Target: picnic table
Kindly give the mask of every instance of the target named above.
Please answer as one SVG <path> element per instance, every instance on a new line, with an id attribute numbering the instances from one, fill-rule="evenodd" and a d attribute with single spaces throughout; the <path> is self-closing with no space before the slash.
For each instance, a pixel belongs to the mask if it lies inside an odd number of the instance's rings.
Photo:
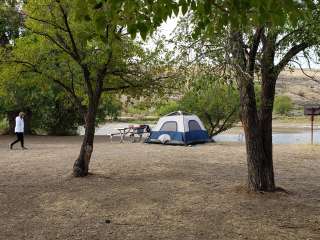
<path id="1" fill-rule="evenodd" d="M 130 126 L 122 128 L 117 128 L 117 129 L 119 133 L 111 134 L 110 135 L 111 142 L 114 135 L 119 135 L 120 137 L 120 143 L 123 143 L 125 139 L 126 136 L 129 136 L 131 141 L 131 142 L 135 142 L 135 137 L 138 136 L 139 138 L 139 142 L 140 142 L 144 133 L 148 133 L 150 130 L 149 126 L 147 125 L 142 125 L 138 126 Z"/>

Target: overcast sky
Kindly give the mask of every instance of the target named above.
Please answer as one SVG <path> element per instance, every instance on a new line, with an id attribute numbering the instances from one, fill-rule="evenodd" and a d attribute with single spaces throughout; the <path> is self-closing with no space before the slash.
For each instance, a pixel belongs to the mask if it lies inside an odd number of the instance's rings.
<path id="1" fill-rule="evenodd" d="M 160 26 L 159 30 L 161 35 L 164 35 L 168 37 L 169 39 L 170 35 L 176 26 L 177 24 L 178 18 L 176 17 L 173 18 L 170 18 L 164 23 Z M 303 68 L 309 68 L 308 63 L 304 57 L 303 58 L 303 54 L 299 54 L 299 60 L 298 60 Z M 320 64 L 313 61 L 310 62 L 311 68 L 317 69 L 320 69 Z M 293 64 L 298 68 L 299 67 L 297 64 Z M 314 56 L 313 59 L 314 57 L 316 61 L 316 59 Z"/>

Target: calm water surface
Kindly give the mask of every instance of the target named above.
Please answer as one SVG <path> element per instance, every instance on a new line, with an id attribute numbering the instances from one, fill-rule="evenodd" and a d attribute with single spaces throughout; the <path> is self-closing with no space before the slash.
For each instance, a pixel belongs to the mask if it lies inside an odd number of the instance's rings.
<path id="1" fill-rule="evenodd" d="M 311 140 L 310 128 L 300 129 L 288 128 L 289 132 L 288 131 L 284 132 L 278 131 L 273 133 L 273 144 L 310 144 Z M 134 125 L 130 123 L 108 123 L 98 127 L 96 130 L 96 135 L 106 135 L 109 133 L 116 133 L 119 131 L 116 129 L 121 128 L 128 127 L 128 125 Z M 243 133 L 232 134 L 232 133 L 223 133 L 214 137 L 214 140 L 218 142 L 245 142 L 245 138 Z M 314 144 L 320 144 L 320 129 L 316 129 L 314 132 Z M 84 132 L 84 129 L 80 127 L 79 131 L 82 136 Z M 149 125 L 152 127 L 154 125 Z M 136 125 L 138 124 L 133 124 Z"/>
<path id="2" fill-rule="evenodd" d="M 311 135 L 310 130 L 305 129 L 307 130 L 296 131 L 298 132 L 283 133 L 279 132 L 273 133 L 273 143 L 276 144 L 310 144 L 311 142 Z M 241 134 L 221 134 L 214 137 L 214 140 L 218 142 L 245 142 L 245 138 L 243 133 L 239 133 Z M 315 130 L 314 133 L 313 142 L 316 144 L 320 144 L 320 130 Z"/>

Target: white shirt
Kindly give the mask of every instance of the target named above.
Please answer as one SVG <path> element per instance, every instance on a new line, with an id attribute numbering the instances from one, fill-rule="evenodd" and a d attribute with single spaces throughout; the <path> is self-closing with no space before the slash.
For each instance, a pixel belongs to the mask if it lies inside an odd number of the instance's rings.
<path id="1" fill-rule="evenodd" d="M 15 120 L 16 123 L 15 128 L 15 133 L 23 133 L 24 131 L 24 122 L 23 118 L 22 118 L 19 116 L 17 116 Z"/>

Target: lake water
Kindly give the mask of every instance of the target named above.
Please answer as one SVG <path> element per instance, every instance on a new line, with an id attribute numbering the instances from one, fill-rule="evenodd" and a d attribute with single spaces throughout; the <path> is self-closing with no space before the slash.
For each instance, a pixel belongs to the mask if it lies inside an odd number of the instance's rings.
<path id="1" fill-rule="evenodd" d="M 310 130 L 302 130 L 302 131 L 286 133 L 273 133 L 273 143 L 276 144 L 310 144 L 311 142 L 311 135 Z M 218 142 L 245 142 L 245 138 L 243 133 L 239 133 L 241 134 L 221 134 L 214 137 L 214 140 Z M 313 142 L 316 144 L 320 144 L 320 130 L 315 130 L 314 133 L 313 138 Z"/>
<path id="2" fill-rule="evenodd" d="M 277 131 L 273 133 L 273 144 L 310 144 L 311 140 L 310 129 L 308 128 L 302 129 L 298 129 L 290 128 L 290 131 L 282 132 Z M 119 131 L 116 129 L 121 128 L 128 127 L 128 125 L 134 125 L 129 123 L 108 123 L 98 127 L 96 130 L 96 135 L 106 135 L 109 133 L 116 133 Z M 245 142 L 245 138 L 243 133 L 239 133 L 235 134 L 231 133 L 223 133 L 214 137 L 215 142 L 238 142 L 243 143 Z M 314 132 L 314 144 L 320 144 L 320 130 L 318 127 Z M 80 127 L 79 131 L 82 136 L 84 132 L 84 129 Z M 154 125 L 149 125 L 152 127 Z M 136 125 L 138 124 L 133 124 Z"/>

